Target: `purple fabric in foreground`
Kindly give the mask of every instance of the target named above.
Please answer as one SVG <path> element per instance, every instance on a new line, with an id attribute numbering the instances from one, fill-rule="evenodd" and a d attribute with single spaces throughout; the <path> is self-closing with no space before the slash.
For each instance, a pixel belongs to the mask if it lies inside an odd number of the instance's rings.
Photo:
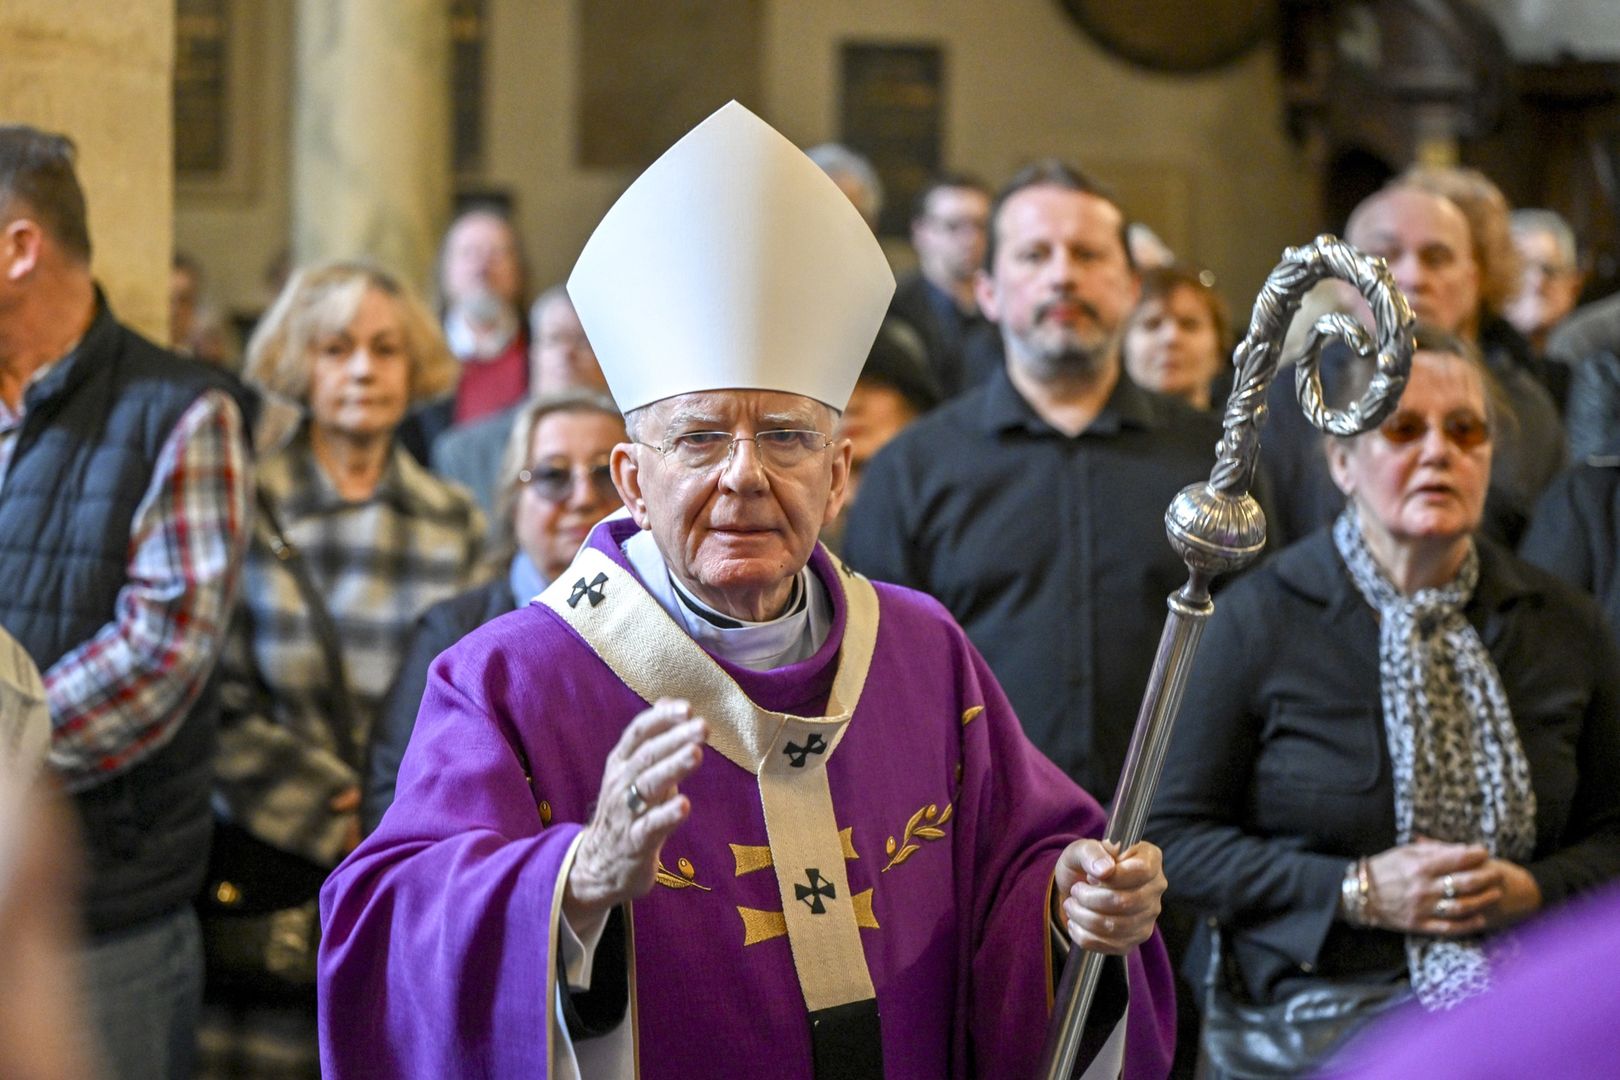
<path id="1" fill-rule="evenodd" d="M 377 831 L 336 871 L 323 890 L 320 998 L 322 1060 L 326 1077 L 545 1076 L 550 907 L 560 863 L 594 802 L 605 758 L 627 722 L 645 706 L 550 609 L 533 603 L 474 632 L 435 661 L 421 715 L 400 774 L 398 798 Z M 852 830 L 851 891 L 871 889 L 877 926 L 860 932 L 878 998 L 889 1079 L 1028 1075 L 1037 1064 L 1048 1012 L 1048 888 L 1057 855 L 1071 838 L 1102 833 L 1102 810 L 1028 742 L 985 664 L 941 606 L 920 594 L 879 584 L 881 615 L 871 677 L 828 772 L 838 824 Z M 641 1077 L 810 1077 L 810 1044 L 805 1007 L 785 935 L 746 945 L 741 908 L 781 911 L 774 872 L 745 872 L 730 845 L 765 845 L 767 838 L 755 777 L 713 752 L 684 786 L 693 816 L 665 845 L 661 862 L 694 884 L 656 887 L 632 911 L 634 1021 Z M 1171 973 L 1157 935 L 1128 960 L 1131 1001 L 1126 1075 L 1134 1080 L 1166 1074 L 1174 1030 Z M 807 661 L 764 674 L 724 665 L 756 702 L 772 710 L 819 715 L 831 685 L 844 619 L 841 590 L 833 585 L 838 610 L 828 644 Z M 908 822 L 931 806 L 944 837 L 910 837 L 917 849 L 891 863 L 890 838 L 904 852 Z M 590 542 L 619 561 L 625 522 L 598 527 Z M 829 584 L 837 571 L 819 550 L 811 566 Z"/>
<path id="2" fill-rule="evenodd" d="M 1514 1080 L 1529 1076 L 1565 1079 L 1620 1075 L 1620 887 L 1613 887 L 1574 902 L 1516 935 L 1515 954 L 1495 966 L 1491 990 L 1443 1014 L 1408 1008 L 1354 1041 L 1345 1053 L 1346 1066 L 1326 1069 L 1323 1076 L 1346 1080 Z"/>

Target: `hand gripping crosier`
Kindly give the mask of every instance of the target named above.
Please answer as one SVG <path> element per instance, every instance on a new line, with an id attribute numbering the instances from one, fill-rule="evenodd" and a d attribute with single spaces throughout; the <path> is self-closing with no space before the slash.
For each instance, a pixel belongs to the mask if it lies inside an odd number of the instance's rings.
<path id="1" fill-rule="evenodd" d="M 1323 432 L 1346 437 L 1371 429 L 1396 407 L 1414 350 L 1414 316 L 1381 259 L 1372 258 L 1334 237 L 1323 235 L 1307 246 L 1287 249 L 1258 295 L 1247 335 L 1234 352 L 1235 384 L 1224 411 L 1223 433 L 1210 479 L 1182 489 L 1165 513 L 1168 540 L 1189 568 L 1188 582 L 1167 600 L 1169 612 L 1122 771 L 1105 838 L 1125 850 L 1140 840 L 1199 638 L 1214 608 L 1209 591 L 1214 576 L 1242 568 L 1263 549 L 1267 527 L 1260 506 L 1249 492 L 1259 451 L 1259 429 L 1265 418 L 1267 392 L 1277 372 L 1285 334 L 1307 291 L 1329 277 L 1354 284 L 1372 309 L 1377 331 L 1376 345 L 1360 321 L 1342 314 L 1325 314 L 1313 325 L 1304 354 L 1296 364 L 1296 392 L 1308 420 Z M 1070 952 L 1055 1000 L 1039 1075 L 1048 1080 L 1070 1078 L 1105 957 L 1075 948 Z M 1340 340 L 1363 356 L 1376 356 L 1375 376 L 1360 400 L 1341 412 L 1326 407 L 1318 368 L 1323 346 L 1330 340 Z"/>

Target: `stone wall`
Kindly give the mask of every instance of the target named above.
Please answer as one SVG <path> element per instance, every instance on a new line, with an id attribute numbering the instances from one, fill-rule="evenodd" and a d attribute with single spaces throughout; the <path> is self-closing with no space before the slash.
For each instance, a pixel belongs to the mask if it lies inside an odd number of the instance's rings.
<path id="1" fill-rule="evenodd" d="M 171 0 L 5 0 L 0 5 L 0 39 L 5 57 L 0 63 L 0 119 L 67 133 L 78 146 L 78 172 L 86 192 L 95 272 L 119 317 L 159 341 L 167 341 L 169 264 L 173 213 L 171 90 L 175 14 Z"/>
<path id="2" fill-rule="evenodd" d="M 765 30 L 761 66 L 764 116 L 803 146 L 837 136 L 839 47 L 845 40 L 937 44 L 946 52 L 945 163 L 998 180 L 1031 157 L 1054 154 L 1074 160 L 1116 186 L 1129 207 L 1183 254 L 1216 270 L 1220 287 L 1243 313 L 1284 246 L 1308 239 L 1318 230 L 1315 185 L 1303 155 L 1288 142 L 1282 128 L 1282 98 L 1273 50 L 1264 45 L 1230 66 L 1198 77 L 1153 74 L 1111 58 L 1066 20 L 1054 0 L 883 0 L 761 0 Z M 487 53 L 486 163 L 478 176 L 461 178 L 464 186 L 506 190 L 513 195 L 538 290 L 564 276 L 594 224 L 631 178 L 632 171 L 576 167 L 579 24 L 577 0 L 489 0 L 490 32 Z M 284 4 L 265 20 L 260 96 L 252 111 L 263 132 L 258 178 L 250 194 L 203 199 L 181 190 L 176 235 L 207 267 L 223 302 L 238 306 L 257 303 L 262 266 L 291 236 L 289 153 L 275 141 L 288 139 L 294 33 Z"/>

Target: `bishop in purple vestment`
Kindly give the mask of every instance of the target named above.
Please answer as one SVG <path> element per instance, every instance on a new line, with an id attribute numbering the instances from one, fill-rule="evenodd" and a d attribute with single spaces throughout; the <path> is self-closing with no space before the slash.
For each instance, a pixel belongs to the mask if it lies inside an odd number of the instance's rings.
<path id="1" fill-rule="evenodd" d="M 1153 925 L 1164 884 L 1157 848 L 1104 849 L 1102 810 L 1031 746 L 981 657 L 937 601 L 851 573 L 815 542 L 844 501 L 851 452 L 835 425 L 894 284 L 869 232 L 827 179 L 776 133 L 734 103 L 696 129 L 631 187 L 588 244 L 568 285 L 630 431 L 611 463 L 628 511 L 598 525 L 570 569 L 529 605 L 476 631 L 436 660 L 391 810 L 322 890 L 321 1053 L 327 1077 L 950 1077 L 1030 1075 L 1037 1065 L 1062 952 L 1073 943 L 1111 955 L 1084 1056 L 1087 1076 L 1161 1077 L 1168 1069 L 1174 1018 L 1170 971 Z M 665 274 L 642 291 L 629 249 Z M 716 206 L 754 222 L 742 240 Z"/>

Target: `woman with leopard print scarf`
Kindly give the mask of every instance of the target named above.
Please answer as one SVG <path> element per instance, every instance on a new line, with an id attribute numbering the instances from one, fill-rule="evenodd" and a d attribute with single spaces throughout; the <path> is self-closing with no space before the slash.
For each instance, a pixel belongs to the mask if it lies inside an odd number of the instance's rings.
<path id="1" fill-rule="evenodd" d="M 1221 595 L 1197 664 L 1148 835 L 1163 845 L 1171 895 L 1219 924 L 1238 990 L 1263 1007 L 1328 981 L 1385 987 L 1381 1007 L 1410 994 L 1423 1009 L 1444 1010 L 1489 987 L 1507 940 L 1501 933 L 1552 903 L 1620 874 L 1620 657 L 1593 603 L 1474 533 L 1483 512 L 1499 410 L 1490 407 L 1489 377 L 1473 350 L 1452 336 L 1420 327 L 1411 376 L 1396 412 L 1376 431 L 1328 443 L 1329 467 L 1348 504 L 1336 523 L 1276 556 Z M 1200 972 L 1205 932 L 1187 968 Z"/>

